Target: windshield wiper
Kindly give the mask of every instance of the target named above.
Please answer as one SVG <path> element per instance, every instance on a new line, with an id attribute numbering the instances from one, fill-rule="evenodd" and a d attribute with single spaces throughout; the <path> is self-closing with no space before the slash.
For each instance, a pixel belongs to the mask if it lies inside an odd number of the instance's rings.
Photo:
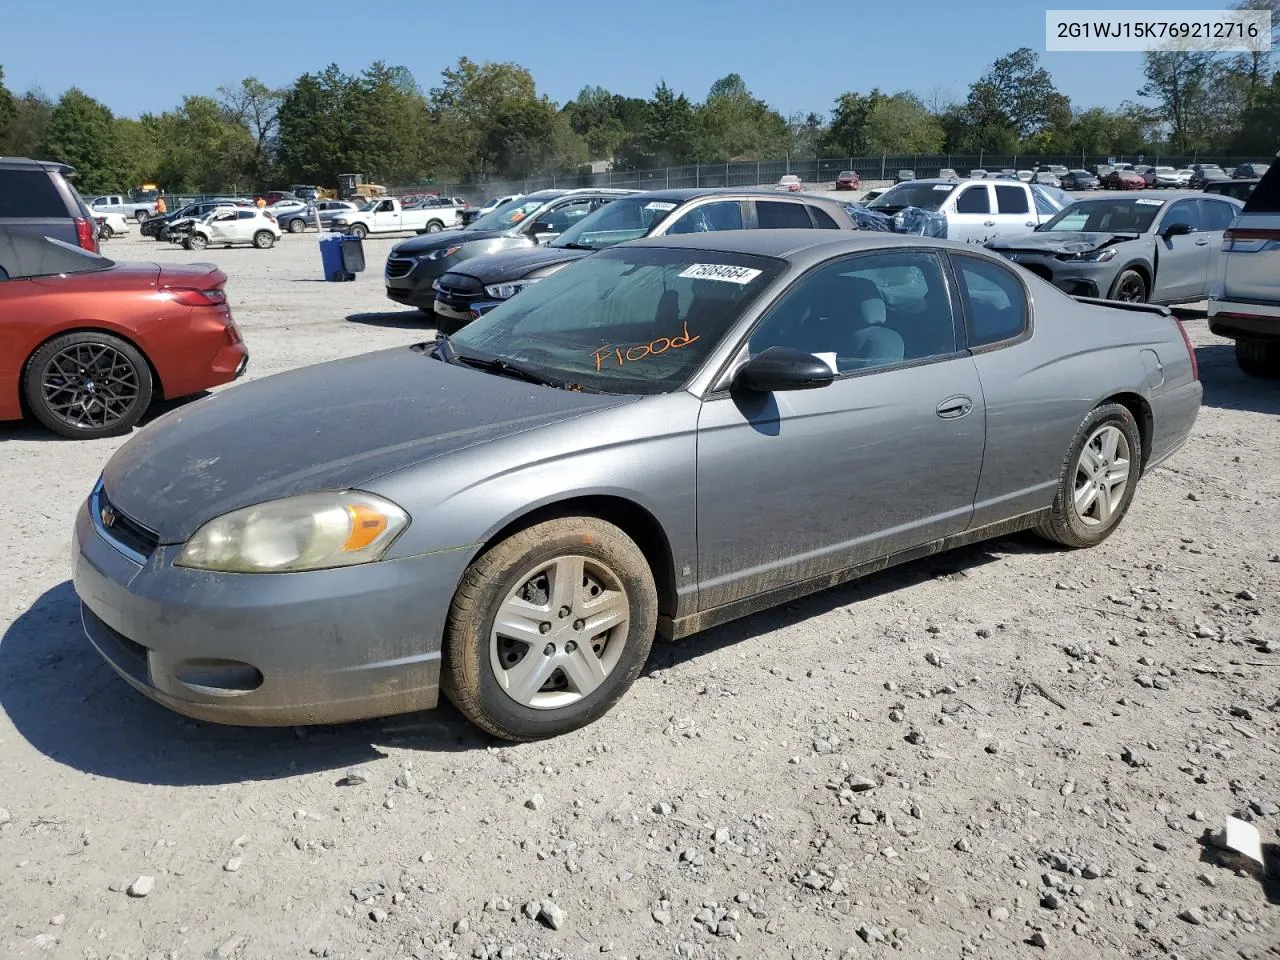
<path id="1" fill-rule="evenodd" d="M 456 362 L 511 378 L 533 383 L 565 389 L 567 385 L 562 381 L 539 373 L 527 367 L 500 357 L 483 358 L 471 355 L 460 354 L 449 343 L 449 349 Z"/>
<path id="2" fill-rule="evenodd" d="M 593 246 L 573 242 L 569 242 L 555 245 L 559 248 L 564 249 L 582 250 L 593 251 L 597 248 Z"/>

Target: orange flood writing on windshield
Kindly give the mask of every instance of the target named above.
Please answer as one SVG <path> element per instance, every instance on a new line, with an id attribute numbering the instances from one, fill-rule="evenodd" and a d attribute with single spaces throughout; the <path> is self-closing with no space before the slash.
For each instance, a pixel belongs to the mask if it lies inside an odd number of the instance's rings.
<path id="1" fill-rule="evenodd" d="M 593 353 L 597 372 L 607 363 L 614 359 L 620 367 L 627 362 L 633 362 L 664 353 L 671 349 L 680 349 L 686 347 L 700 339 L 700 335 L 690 336 L 686 321 L 683 326 L 683 334 L 675 337 L 659 337 L 647 343 L 634 344 L 626 347 L 616 347 L 610 344 L 596 349 Z"/>

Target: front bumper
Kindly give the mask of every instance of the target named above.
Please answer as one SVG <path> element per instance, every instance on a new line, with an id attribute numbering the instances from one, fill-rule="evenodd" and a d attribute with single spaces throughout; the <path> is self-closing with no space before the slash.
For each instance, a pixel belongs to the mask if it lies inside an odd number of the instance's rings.
<path id="1" fill-rule="evenodd" d="M 1116 273 L 1114 262 L 1094 263 L 1061 261 L 1054 257 L 1031 254 L 1019 254 L 1015 252 L 1002 254 L 1008 259 L 1051 283 L 1071 296 L 1107 297 Z"/>
<path id="2" fill-rule="evenodd" d="M 335 723 L 433 708 L 437 703 L 442 638 L 450 601 L 470 554 L 461 550 L 323 571 L 274 574 L 223 574 L 173 566 L 179 547 L 159 545 L 147 553 L 116 519 L 117 536 L 101 524 L 97 489 L 76 515 L 74 538 L 74 584 L 81 601 L 84 629 L 91 643 L 115 671 L 140 692 L 183 715 L 215 722 L 257 726 Z"/>
<path id="3" fill-rule="evenodd" d="M 448 271 L 453 258 L 442 258 L 436 261 L 407 257 L 394 257 L 389 258 L 384 273 L 387 297 L 394 301 L 406 305 L 418 306 L 426 310 L 432 310 L 436 295 L 432 283 Z"/>

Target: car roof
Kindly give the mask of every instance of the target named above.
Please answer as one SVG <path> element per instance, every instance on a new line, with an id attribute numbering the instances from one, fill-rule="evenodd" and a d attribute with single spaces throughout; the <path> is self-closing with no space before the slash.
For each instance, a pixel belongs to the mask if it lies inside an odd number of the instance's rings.
<path id="1" fill-rule="evenodd" d="M 1194 198 L 1203 196 L 1203 191 L 1181 190 L 1173 190 L 1171 191 L 1160 191 L 1160 195 L 1154 197 L 1146 195 L 1138 196 L 1122 193 L 1117 196 L 1102 196 L 1084 197 L 1074 200 L 1072 204 L 1094 204 L 1126 199 L 1147 201 L 1145 205 L 1157 200 L 1163 206 L 1167 206 L 1171 202 L 1182 199 Z"/>
<path id="2" fill-rule="evenodd" d="M 812 252 L 820 256 L 823 251 L 833 248 L 850 252 L 889 248 L 920 247 L 961 250 L 983 253 L 972 245 L 915 235 L 903 235 L 872 231 L 867 232 L 803 229 L 774 229 L 770 230 L 738 230 L 642 238 L 609 248 L 617 250 L 626 247 L 651 247 L 700 250 L 761 256 L 779 259 L 791 259 Z"/>
<path id="3" fill-rule="evenodd" d="M 67 164 L 54 161 L 45 161 L 19 157 L 10 157 L 0 156 L 0 167 L 11 169 L 37 169 L 49 172 L 56 172 L 65 177 L 74 177 L 76 173 L 75 168 Z"/>

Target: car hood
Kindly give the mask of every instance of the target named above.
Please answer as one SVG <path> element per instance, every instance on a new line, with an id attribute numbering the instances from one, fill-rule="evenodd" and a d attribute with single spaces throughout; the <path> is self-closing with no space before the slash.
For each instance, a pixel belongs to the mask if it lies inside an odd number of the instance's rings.
<path id="1" fill-rule="evenodd" d="M 477 257 L 464 261 L 450 272 L 474 277 L 483 284 L 500 283 L 520 279 L 541 268 L 574 261 L 590 255 L 593 251 L 539 246 Z"/>
<path id="2" fill-rule="evenodd" d="M 311 366 L 240 385 L 170 412 L 139 431 L 109 461 L 102 476 L 108 496 L 124 514 L 157 533 L 161 543 L 182 543 L 204 523 L 231 510 L 295 494 L 351 488 L 412 465 L 473 446 L 636 399 L 625 396 L 571 392 L 507 378 L 433 359 L 420 344 Z"/>
<path id="3" fill-rule="evenodd" d="M 392 255 L 419 254 L 471 241 L 492 239 L 509 235 L 509 231 L 478 231 L 461 228 L 442 231 L 403 241 L 393 248 Z"/>
<path id="4" fill-rule="evenodd" d="M 1018 251 L 1051 254 L 1075 254 L 1089 252 L 1111 245 L 1139 239 L 1140 233 L 1096 233 L 1067 231 L 1036 232 L 1014 236 L 1006 240 L 992 240 L 986 244 L 988 248 L 999 251 Z"/>

